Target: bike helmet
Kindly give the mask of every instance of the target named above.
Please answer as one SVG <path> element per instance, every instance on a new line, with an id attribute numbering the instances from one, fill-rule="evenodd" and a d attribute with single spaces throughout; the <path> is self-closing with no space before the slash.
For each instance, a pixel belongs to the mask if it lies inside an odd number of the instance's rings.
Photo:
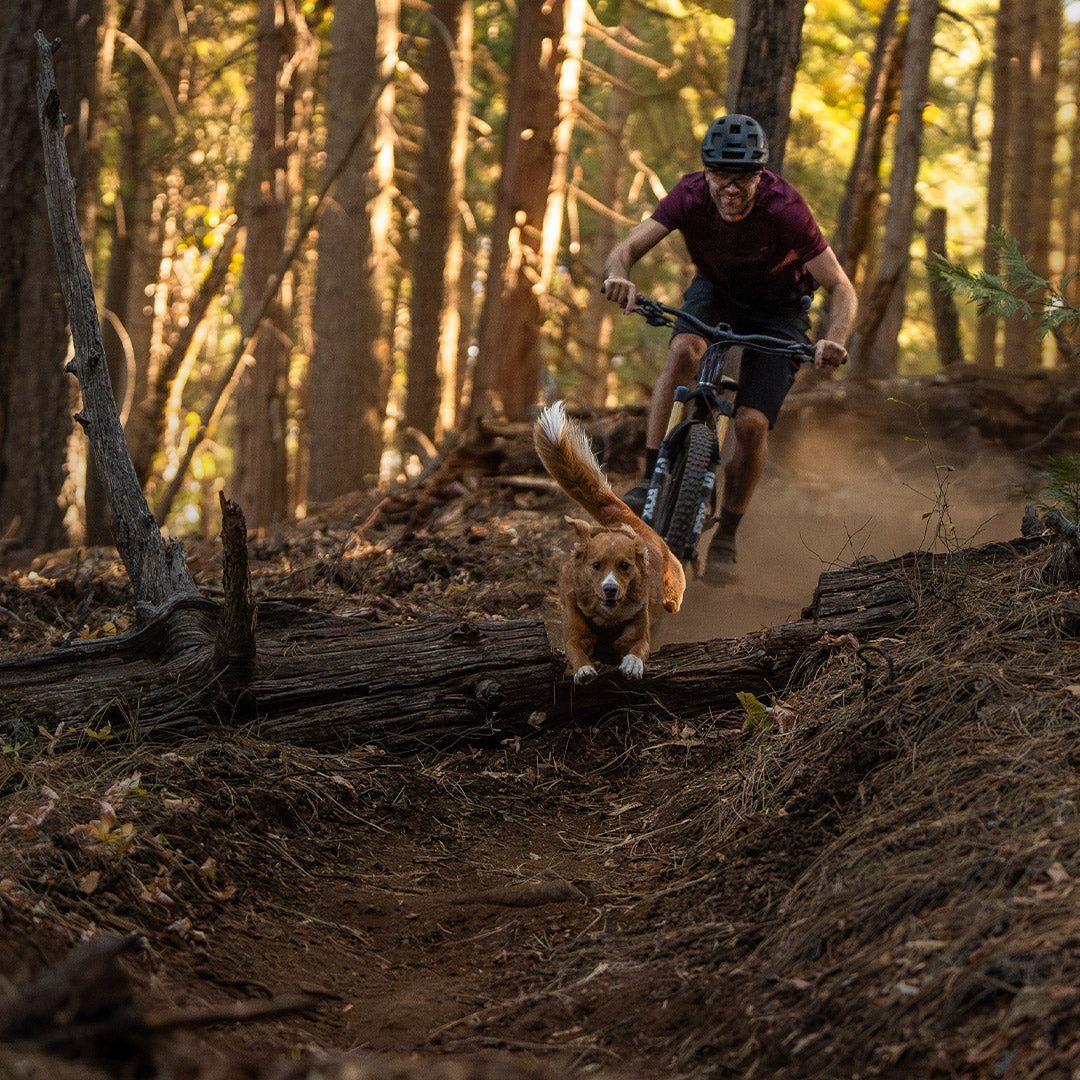
<path id="1" fill-rule="evenodd" d="M 755 172 L 761 170 L 768 160 L 768 149 L 766 136 L 760 124 L 750 116 L 737 114 L 718 117 L 710 126 L 703 140 L 701 151 L 703 164 L 708 169 L 727 172 Z"/>

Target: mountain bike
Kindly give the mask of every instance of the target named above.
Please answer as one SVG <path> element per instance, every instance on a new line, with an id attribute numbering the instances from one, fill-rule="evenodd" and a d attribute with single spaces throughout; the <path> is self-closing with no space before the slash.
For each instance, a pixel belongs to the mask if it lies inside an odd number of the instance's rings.
<path id="1" fill-rule="evenodd" d="M 638 294 L 634 311 L 643 316 L 650 325 L 673 327 L 678 319 L 693 327 L 709 343 L 699 363 L 694 388 L 677 386 L 666 434 L 660 446 L 642 517 L 665 541 L 676 558 L 697 568 L 697 545 L 703 530 L 717 521 L 715 477 L 734 410 L 734 394 L 739 382 L 723 371 L 728 349 L 739 346 L 786 355 L 803 362 L 813 358 L 814 345 L 766 335 L 735 333 L 728 324 L 709 325 L 690 314 Z"/>

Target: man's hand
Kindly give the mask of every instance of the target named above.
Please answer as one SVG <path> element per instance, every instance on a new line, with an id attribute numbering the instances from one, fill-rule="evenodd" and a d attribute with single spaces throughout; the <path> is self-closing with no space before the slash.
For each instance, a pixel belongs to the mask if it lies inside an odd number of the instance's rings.
<path id="1" fill-rule="evenodd" d="M 816 369 L 821 370 L 827 368 L 836 368 L 846 362 L 848 355 L 846 348 L 839 343 L 826 339 L 821 339 L 816 343 L 814 353 L 814 365 Z"/>
<path id="2" fill-rule="evenodd" d="M 626 314 L 632 312 L 636 305 L 637 290 L 631 281 L 624 277 L 611 276 L 604 279 L 602 289 L 608 299 L 620 305 Z"/>

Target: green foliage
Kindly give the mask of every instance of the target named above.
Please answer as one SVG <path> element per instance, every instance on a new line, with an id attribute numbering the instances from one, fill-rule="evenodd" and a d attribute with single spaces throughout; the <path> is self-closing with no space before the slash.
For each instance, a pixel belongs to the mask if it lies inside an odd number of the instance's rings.
<path id="1" fill-rule="evenodd" d="M 963 297 L 976 304 L 981 314 L 989 314 L 1005 318 L 1019 316 L 1025 319 L 1037 318 L 1037 331 L 1040 337 L 1080 321 L 1080 311 L 1066 303 L 1064 292 L 1077 273 L 1070 274 L 1057 286 L 1031 270 L 1028 257 L 1023 254 L 1016 239 L 1001 228 L 992 231 L 992 242 L 1001 264 L 1001 274 L 970 270 L 963 262 L 954 264 L 940 254 L 935 254 L 930 264 L 932 274 L 950 294 Z"/>
<path id="2" fill-rule="evenodd" d="M 766 728 L 770 725 L 772 709 L 759 699 L 751 692 L 736 692 L 737 698 L 747 714 L 743 729 L 746 733 L 753 733 Z"/>
<path id="3" fill-rule="evenodd" d="M 1045 484 L 1041 498 L 1031 498 L 1032 503 L 1041 511 L 1059 510 L 1073 522 L 1080 521 L 1080 457 L 1068 455 L 1051 459 L 1040 475 Z"/>

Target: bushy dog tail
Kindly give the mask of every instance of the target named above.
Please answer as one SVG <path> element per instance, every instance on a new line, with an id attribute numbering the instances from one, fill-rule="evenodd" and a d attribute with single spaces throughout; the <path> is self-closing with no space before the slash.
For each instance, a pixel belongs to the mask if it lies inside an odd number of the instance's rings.
<path id="1" fill-rule="evenodd" d="M 602 525 L 614 527 L 637 517 L 611 489 L 581 425 L 571 420 L 566 414 L 564 403 L 559 401 L 545 409 L 537 420 L 534 431 L 534 445 L 545 468 L 571 498 L 582 506 Z"/>
<path id="2" fill-rule="evenodd" d="M 679 610 L 685 587 L 684 568 L 668 548 L 664 540 L 614 493 L 603 473 L 581 425 L 567 417 L 564 404 L 560 401 L 545 409 L 538 419 L 534 429 L 534 445 L 545 468 L 571 498 L 584 507 L 599 524 L 612 528 L 627 525 L 644 540 L 649 550 L 651 564 L 660 571 L 662 607 L 671 613 Z"/>

